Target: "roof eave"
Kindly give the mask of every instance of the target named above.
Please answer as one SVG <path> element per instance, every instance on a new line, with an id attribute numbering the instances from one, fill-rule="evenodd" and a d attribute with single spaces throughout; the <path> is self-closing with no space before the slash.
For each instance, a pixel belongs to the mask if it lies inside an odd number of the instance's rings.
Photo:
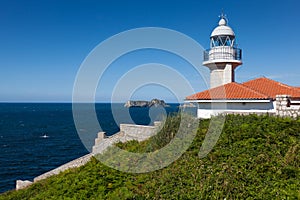
<path id="1" fill-rule="evenodd" d="M 273 101 L 273 99 L 262 99 L 256 98 L 258 99 L 185 99 L 186 102 L 204 103 L 236 103 L 243 102 L 248 103 L 246 102 L 251 103 L 267 103 Z"/>

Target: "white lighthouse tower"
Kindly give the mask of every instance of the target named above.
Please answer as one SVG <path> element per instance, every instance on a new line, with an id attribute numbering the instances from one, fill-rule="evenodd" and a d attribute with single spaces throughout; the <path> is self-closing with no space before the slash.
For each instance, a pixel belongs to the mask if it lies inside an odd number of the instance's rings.
<path id="1" fill-rule="evenodd" d="M 210 38 L 210 48 L 204 52 L 204 60 L 203 65 L 210 69 L 210 88 L 212 88 L 232 82 L 234 82 L 234 71 L 238 66 L 242 64 L 241 57 L 242 59 L 242 51 L 236 47 L 235 34 L 231 28 L 227 25 L 227 21 L 224 15 L 222 14 L 220 19 L 219 24 L 212 32 Z"/>

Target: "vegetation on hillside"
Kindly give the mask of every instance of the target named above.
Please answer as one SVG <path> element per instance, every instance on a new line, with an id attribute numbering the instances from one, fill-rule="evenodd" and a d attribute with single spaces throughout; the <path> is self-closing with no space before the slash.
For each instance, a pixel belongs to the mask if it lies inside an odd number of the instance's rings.
<path id="1" fill-rule="evenodd" d="M 198 127 L 196 136 L 189 148 L 180 158 L 165 168 L 153 172 L 136 174 L 126 173 L 115 170 L 104 165 L 94 158 L 86 165 L 76 169 L 72 169 L 34 184 L 25 190 L 11 191 L 0 195 L 0 199 L 226 199 L 300 199 L 300 120 L 267 116 L 260 116 L 252 115 L 246 116 L 228 115 L 221 135 L 215 147 L 206 157 L 200 159 L 198 153 L 209 127 L 210 120 L 201 120 Z M 146 141 L 140 143 L 133 141 L 123 144 L 118 142 L 117 146 L 132 152 L 152 152 L 165 146 L 174 136 L 181 118 L 177 115 L 167 118 L 165 127 L 155 136 Z"/>

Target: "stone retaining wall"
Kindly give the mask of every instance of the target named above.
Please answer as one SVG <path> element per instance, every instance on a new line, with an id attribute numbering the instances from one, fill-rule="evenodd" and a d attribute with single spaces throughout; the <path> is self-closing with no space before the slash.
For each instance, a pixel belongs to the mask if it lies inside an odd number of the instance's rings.
<path id="1" fill-rule="evenodd" d="M 120 132 L 124 133 L 124 137 L 126 138 L 126 141 L 132 140 L 143 141 L 156 134 L 158 127 L 160 124 L 160 122 L 154 122 L 154 126 L 132 125 L 134 124 L 120 124 Z"/>
<path id="2" fill-rule="evenodd" d="M 92 155 L 91 153 L 90 153 L 67 163 L 56 168 L 37 177 L 35 177 L 33 182 L 26 180 L 17 180 L 16 183 L 16 190 L 23 189 L 29 186 L 35 182 L 45 179 L 51 176 L 56 175 L 68 169 L 75 168 L 82 166 L 88 162 L 91 159 Z"/>
<path id="3" fill-rule="evenodd" d="M 105 132 L 100 132 L 99 131 L 98 136 L 95 140 L 95 144 L 93 148 L 92 152 L 94 155 L 103 153 L 108 147 L 118 142 L 125 142 L 133 140 L 142 141 L 146 140 L 147 139 L 156 134 L 160 127 L 161 123 L 162 122 L 154 122 L 154 126 L 132 125 L 134 124 L 120 124 L 120 132 L 110 137 L 106 137 Z"/>
<path id="4" fill-rule="evenodd" d="M 59 173 L 64 171 L 68 169 L 75 168 L 77 168 L 84 165 L 91 159 L 92 155 L 91 153 L 76 159 L 50 171 L 43 174 L 35 178 L 34 177 L 34 182 L 36 182 L 47 178 L 51 176 L 59 174 Z"/>

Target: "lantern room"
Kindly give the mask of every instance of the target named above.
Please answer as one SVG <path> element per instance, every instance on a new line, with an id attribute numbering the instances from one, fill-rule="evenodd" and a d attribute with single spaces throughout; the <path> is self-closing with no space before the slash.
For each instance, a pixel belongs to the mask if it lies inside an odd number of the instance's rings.
<path id="1" fill-rule="evenodd" d="M 242 64 L 242 50 L 236 47 L 236 40 L 234 31 L 226 24 L 228 24 L 227 20 L 223 14 L 222 14 L 217 27 L 212 31 L 210 38 L 210 49 L 204 51 L 204 56 L 203 65 L 210 69 L 210 86 L 211 88 L 226 84 L 227 83 L 234 82 L 234 71 L 236 67 Z"/>

